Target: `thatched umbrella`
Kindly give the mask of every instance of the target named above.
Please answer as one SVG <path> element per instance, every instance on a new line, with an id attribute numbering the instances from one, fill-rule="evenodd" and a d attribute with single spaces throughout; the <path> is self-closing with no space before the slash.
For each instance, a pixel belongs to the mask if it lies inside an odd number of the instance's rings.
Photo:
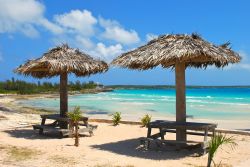
<path id="1" fill-rule="evenodd" d="M 112 64 L 120 66 L 126 68 L 134 69 L 143 70 L 151 69 L 159 65 L 165 68 L 170 68 L 175 69 L 176 85 L 176 121 L 181 122 L 186 122 L 186 106 L 185 83 L 185 69 L 188 67 L 205 68 L 209 65 L 214 65 L 219 68 L 219 67 L 223 67 L 231 63 L 238 63 L 241 59 L 239 55 L 228 47 L 229 43 L 224 44 L 219 46 L 213 44 L 206 41 L 196 34 L 188 35 L 180 34 L 175 35 L 164 35 L 157 38 L 151 41 L 147 44 L 129 52 L 125 53 L 113 60 Z M 186 134 L 185 130 L 181 130 L 177 130 L 176 139 L 179 140 L 186 140 Z"/>
<path id="2" fill-rule="evenodd" d="M 50 50 L 46 53 L 40 58 L 33 60 L 28 60 L 25 64 L 21 65 L 14 71 L 17 73 L 26 75 L 30 75 L 36 78 L 50 78 L 54 76 L 60 76 L 60 115 L 65 117 L 67 113 L 68 109 L 68 95 L 67 91 L 68 73 L 73 73 L 77 76 L 87 76 L 98 73 L 105 72 L 108 70 L 108 65 L 104 61 L 94 60 L 93 58 L 77 49 L 71 48 L 66 44 L 56 47 Z M 64 123 L 64 128 L 66 126 Z"/>

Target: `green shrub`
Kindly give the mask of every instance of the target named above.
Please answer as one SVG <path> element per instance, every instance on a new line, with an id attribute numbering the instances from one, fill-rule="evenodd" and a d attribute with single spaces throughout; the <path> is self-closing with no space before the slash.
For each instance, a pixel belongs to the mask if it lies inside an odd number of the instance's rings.
<path id="1" fill-rule="evenodd" d="M 78 106 L 76 107 L 75 107 L 74 111 L 70 112 L 67 113 L 67 115 L 70 119 L 70 128 L 74 137 L 75 137 L 75 146 L 77 146 L 78 148 L 79 144 L 79 137 L 78 128 L 78 124 L 82 116 L 80 109 L 80 107 Z"/>
<path id="2" fill-rule="evenodd" d="M 151 121 L 151 115 L 150 117 L 147 113 L 142 119 L 141 117 L 141 122 L 143 127 L 147 127 L 147 126 Z"/>
<path id="3" fill-rule="evenodd" d="M 69 118 L 70 118 L 72 122 L 76 122 L 79 121 L 82 116 L 82 114 L 80 110 L 80 107 L 78 106 L 76 106 L 72 112 L 68 112 L 67 114 Z"/>
<path id="4" fill-rule="evenodd" d="M 222 135 L 220 132 L 219 134 L 215 134 L 214 138 L 213 136 L 209 143 L 208 161 L 207 167 L 210 167 L 211 165 L 211 163 L 212 161 L 215 167 L 216 165 L 213 159 L 215 154 L 220 146 L 225 145 L 223 144 L 227 144 L 231 145 L 232 150 L 237 144 L 233 138 L 231 137 L 227 137 L 226 135 Z"/>
<path id="5" fill-rule="evenodd" d="M 116 126 L 120 123 L 121 119 L 121 113 L 120 112 L 116 112 L 112 114 L 112 121 L 114 126 Z"/>

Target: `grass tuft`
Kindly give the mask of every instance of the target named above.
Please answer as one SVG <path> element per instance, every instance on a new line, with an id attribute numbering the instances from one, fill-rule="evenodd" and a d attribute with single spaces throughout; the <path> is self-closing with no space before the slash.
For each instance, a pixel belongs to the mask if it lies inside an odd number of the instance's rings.
<path id="1" fill-rule="evenodd" d="M 68 157 L 56 155 L 52 156 L 48 159 L 51 161 L 55 163 L 57 167 L 58 165 L 59 164 L 65 164 L 69 166 L 72 166 L 76 164 L 77 163 L 73 157 Z"/>
<path id="2" fill-rule="evenodd" d="M 15 146 L 8 148 L 8 150 L 9 158 L 12 159 L 20 161 L 22 161 L 30 159 L 40 154 L 40 151 L 35 150 L 27 148 L 20 147 L 16 147 Z"/>

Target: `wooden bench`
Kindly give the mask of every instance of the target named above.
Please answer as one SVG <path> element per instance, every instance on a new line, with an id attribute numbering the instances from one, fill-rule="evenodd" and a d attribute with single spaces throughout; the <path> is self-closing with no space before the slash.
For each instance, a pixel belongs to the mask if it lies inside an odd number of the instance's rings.
<path id="1" fill-rule="evenodd" d="M 200 123 L 192 122 L 186 122 L 182 123 L 173 121 L 158 120 L 148 124 L 148 128 L 147 137 L 145 138 L 141 138 L 140 140 L 142 145 L 143 144 L 146 150 L 147 149 L 149 148 L 150 142 L 154 141 L 158 143 L 167 143 L 172 144 L 181 145 L 185 147 L 189 144 L 193 144 L 200 145 L 203 150 L 204 150 L 204 154 L 206 153 L 208 146 L 207 136 L 214 136 L 215 130 L 217 126 L 216 124 Z M 166 140 L 164 136 L 168 133 L 176 133 L 176 129 L 182 129 L 186 131 L 186 134 L 190 135 L 194 135 L 203 136 L 205 140 L 201 141 L 192 141 L 188 140 L 186 141 Z M 150 134 L 153 128 L 159 129 L 159 133 L 154 134 Z"/>
<path id="2" fill-rule="evenodd" d="M 48 132 L 59 133 L 61 137 L 71 136 L 71 130 L 69 129 L 60 129 L 60 122 L 67 122 L 71 121 L 68 119 L 70 118 L 62 117 L 58 114 L 52 114 L 50 115 L 41 115 L 42 120 L 40 125 L 33 125 L 33 129 L 35 130 L 39 130 L 39 134 L 44 134 L 44 132 Z M 92 125 L 88 124 L 88 119 L 87 117 L 83 117 L 79 120 L 83 122 L 84 123 L 79 123 L 79 129 L 78 131 L 80 136 L 83 136 L 87 131 L 91 137 L 93 135 L 93 131 L 97 128 L 97 125 Z M 47 119 L 55 120 L 53 123 L 49 124 L 45 124 L 45 123 Z"/>

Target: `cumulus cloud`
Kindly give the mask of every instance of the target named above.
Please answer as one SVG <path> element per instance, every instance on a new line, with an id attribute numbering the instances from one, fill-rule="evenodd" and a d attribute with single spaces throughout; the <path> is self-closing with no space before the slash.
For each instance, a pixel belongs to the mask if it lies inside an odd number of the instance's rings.
<path id="1" fill-rule="evenodd" d="M 39 23 L 43 25 L 46 29 L 50 31 L 54 34 L 62 34 L 64 31 L 65 30 L 61 27 L 51 22 L 44 18 L 41 18 L 39 21 Z"/>
<path id="2" fill-rule="evenodd" d="M 149 33 L 147 34 L 146 35 L 146 41 L 150 41 L 158 37 L 158 35 L 150 33 Z"/>
<path id="3" fill-rule="evenodd" d="M 99 17 L 99 21 L 100 25 L 106 30 L 100 35 L 106 39 L 113 40 L 120 43 L 125 44 L 134 44 L 139 42 L 140 40 L 140 39 L 136 31 L 134 30 L 126 30 L 122 27 L 120 25 L 117 21 L 115 21 L 107 19 L 107 20 L 101 17 Z"/>
<path id="4" fill-rule="evenodd" d="M 249 70 L 250 70 L 250 65 L 249 56 L 246 52 L 242 51 L 239 52 L 239 53 L 242 58 L 242 61 L 238 64 L 235 65 L 235 67 L 238 66 L 238 68 Z"/>
<path id="5" fill-rule="evenodd" d="M 67 29 L 68 32 L 72 32 L 79 33 L 86 36 L 90 36 L 94 34 L 94 26 L 97 22 L 97 20 L 94 16 L 93 17 L 91 12 L 87 10 L 79 11 L 81 10 L 73 10 L 68 13 L 65 13 L 60 15 L 56 15 L 55 17 L 55 21 L 62 26 Z"/>
<path id="6" fill-rule="evenodd" d="M 100 42 L 99 44 L 98 42 L 95 48 L 96 49 L 91 50 L 90 53 L 92 55 L 99 58 L 103 59 L 108 62 L 109 62 L 115 57 L 119 55 L 123 52 L 123 48 L 121 44 L 119 44 L 107 46 L 103 43 Z"/>
<path id="7" fill-rule="evenodd" d="M 74 46 L 75 46 L 95 57 L 109 61 L 120 54 L 124 51 L 123 46 L 125 44 L 132 44 L 138 42 L 140 40 L 136 32 L 133 30 L 128 31 L 123 28 L 118 21 L 113 20 L 109 19 L 104 19 L 100 16 L 98 19 L 94 17 L 90 11 L 86 10 L 73 10 L 69 12 L 59 15 L 53 16 L 56 23 L 64 28 L 65 32 L 64 34 L 54 39 L 57 44 L 66 41 Z M 109 45 L 107 45 L 106 39 L 109 39 Z"/>
<path id="8" fill-rule="evenodd" d="M 236 64 L 230 64 L 223 69 L 228 70 L 239 69 L 250 70 L 250 63 L 248 54 L 244 51 L 239 51 L 239 54 L 242 58 L 241 62 Z"/>
<path id="9" fill-rule="evenodd" d="M 73 10 L 60 14 L 53 15 L 53 20 L 47 19 L 44 15 L 46 8 L 42 2 L 37 0 L 0 0 L 0 33 L 8 33 L 12 37 L 13 33 L 18 32 L 23 34 L 30 38 L 39 37 L 39 30 L 45 29 L 52 33 L 51 41 L 57 45 L 64 43 L 69 43 L 73 47 L 77 47 L 96 57 L 109 61 L 120 54 L 124 51 L 124 45 L 127 49 L 133 44 L 139 43 L 140 39 L 136 31 L 132 29 L 129 30 L 124 28 L 118 21 L 110 19 L 105 19 L 101 17 L 97 18 L 92 15 L 91 11 L 85 10 Z M 2 60 L 1 56 L 0 60 Z"/>
<path id="10" fill-rule="evenodd" d="M 80 36 L 76 36 L 75 39 L 78 46 L 78 47 L 83 48 L 85 49 L 83 50 L 87 50 L 92 49 L 96 46 L 95 45 L 90 39 L 79 35 Z"/>
<path id="11" fill-rule="evenodd" d="M 39 35 L 39 33 L 36 29 L 36 26 L 42 26 L 46 28 L 48 30 L 54 33 L 61 33 L 59 32 L 63 30 L 61 28 L 48 21 L 43 15 L 45 10 L 45 6 L 43 4 L 38 1 L 34 0 L 0 0 L 0 33 L 4 33 L 21 32 L 26 35 L 30 37 L 35 37 Z"/>

